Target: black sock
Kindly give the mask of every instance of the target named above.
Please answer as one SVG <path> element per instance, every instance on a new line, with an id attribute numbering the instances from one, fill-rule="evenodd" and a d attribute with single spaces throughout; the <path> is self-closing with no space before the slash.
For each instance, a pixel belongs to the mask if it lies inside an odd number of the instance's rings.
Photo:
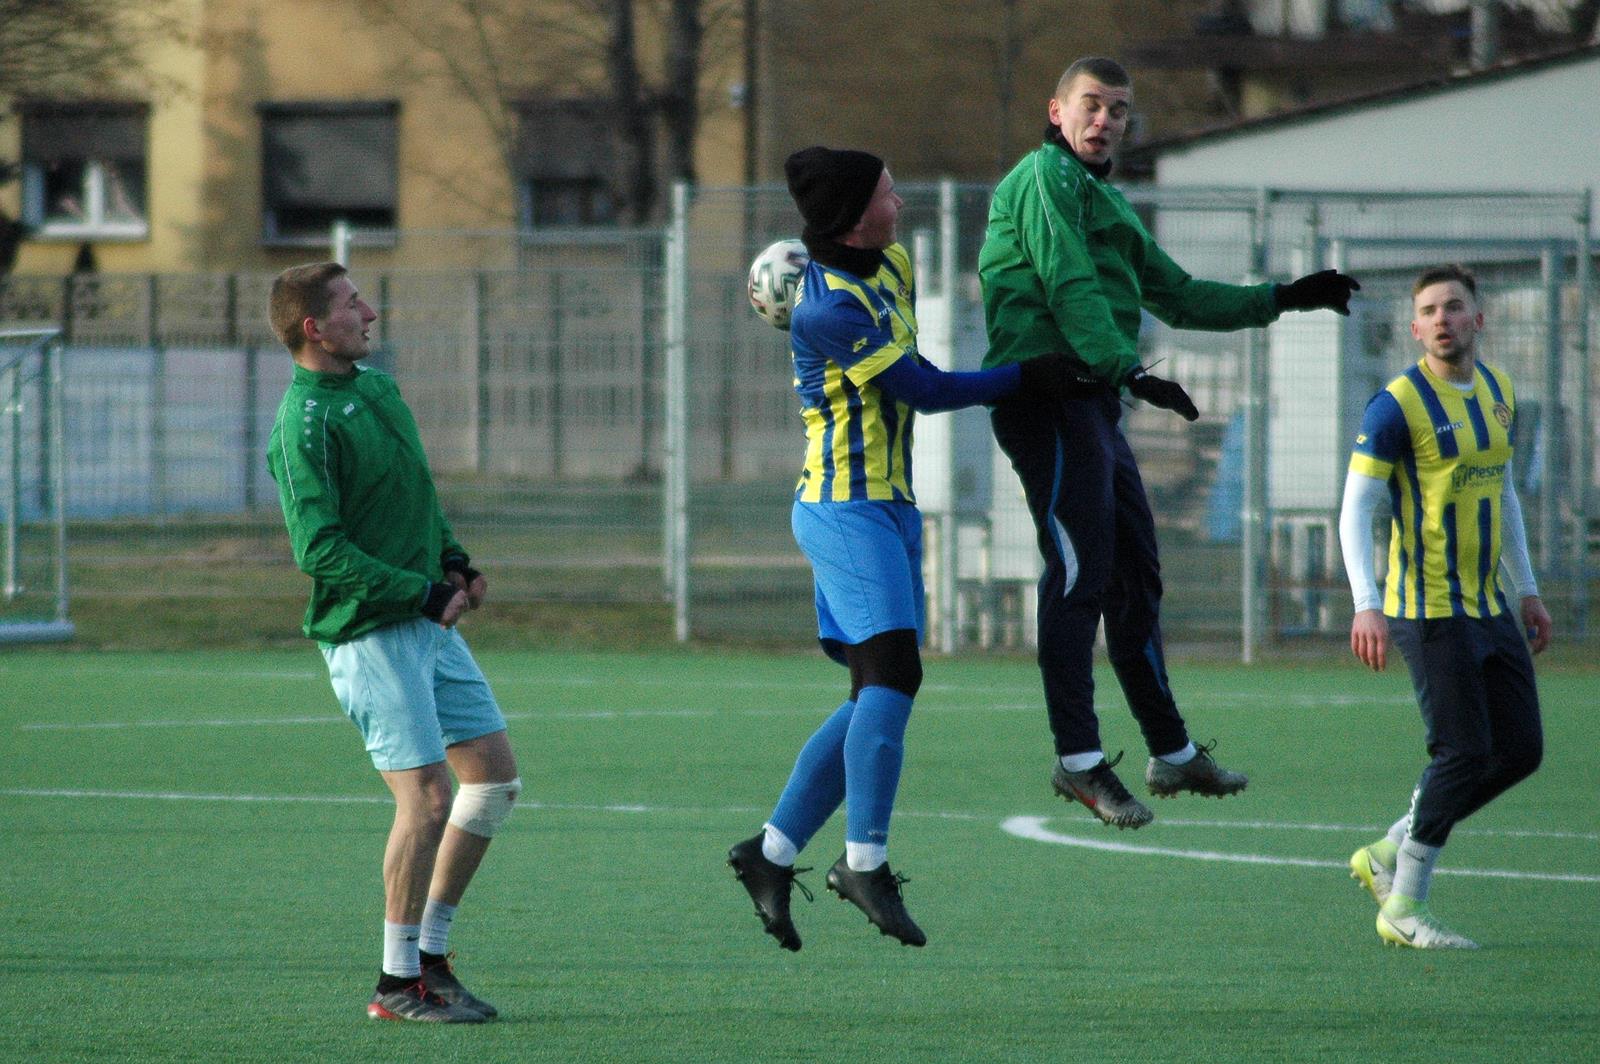
<path id="1" fill-rule="evenodd" d="M 399 976 L 380 971 L 380 977 L 377 984 L 376 991 L 381 994 L 387 993 L 413 985 L 418 981 L 417 977 Z"/>

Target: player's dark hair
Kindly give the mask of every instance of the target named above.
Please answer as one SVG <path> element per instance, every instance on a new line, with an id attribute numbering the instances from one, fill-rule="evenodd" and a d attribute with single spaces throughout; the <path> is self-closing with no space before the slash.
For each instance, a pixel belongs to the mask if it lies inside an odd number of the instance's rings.
<path id="1" fill-rule="evenodd" d="M 1131 77 L 1123 66 L 1114 59 L 1098 56 L 1087 56 L 1075 60 L 1066 70 L 1059 80 L 1055 90 L 1055 96 L 1059 98 L 1066 92 L 1079 75 L 1087 75 L 1104 85 L 1112 87 L 1125 87 L 1131 85 Z"/>
<path id="2" fill-rule="evenodd" d="M 1414 282 L 1412 293 L 1413 297 L 1424 289 L 1434 284 L 1446 282 L 1455 282 L 1461 284 L 1476 302 L 1478 293 L 1475 278 L 1470 270 L 1458 264 L 1443 264 L 1425 269 Z"/>
<path id="3" fill-rule="evenodd" d="M 299 351 L 307 341 L 303 328 L 305 318 L 325 318 L 329 312 L 332 300 L 331 281 L 348 273 L 346 267 L 335 262 L 317 262 L 288 268 L 276 277 L 271 288 L 269 300 L 269 320 L 274 333 L 291 353 Z"/>

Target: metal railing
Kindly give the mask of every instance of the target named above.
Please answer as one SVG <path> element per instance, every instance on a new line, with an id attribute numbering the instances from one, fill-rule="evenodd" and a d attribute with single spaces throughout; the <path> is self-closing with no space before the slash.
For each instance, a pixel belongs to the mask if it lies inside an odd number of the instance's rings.
<path id="1" fill-rule="evenodd" d="M 498 568 L 497 598 L 666 604 L 678 638 L 804 640 L 812 630 L 809 571 L 789 537 L 787 512 L 803 449 L 785 339 L 747 308 L 744 271 L 756 250 L 799 229 L 784 188 L 678 188 L 668 229 L 570 240 L 516 233 L 394 233 L 423 242 L 437 268 L 370 269 L 359 238 L 348 245 L 354 279 L 378 311 L 373 363 L 394 373 L 419 422 L 447 509 L 469 547 Z M 1364 285 L 1352 316 L 1290 315 L 1268 329 L 1219 334 L 1174 331 L 1151 318 L 1140 333 L 1141 354 L 1187 385 L 1204 414 L 1193 426 L 1138 405 L 1124 418 L 1158 519 L 1168 595 L 1164 625 L 1173 643 L 1232 643 L 1247 660 L 1279 644 L 1338 634 L 1349 610 L 1334 542 L 1342 469 L 1364 399 L 1417 356 L 1408 332 L 1410 280 L 1422 265 L 1460 259 L 1479 271 L 1488 323 L 1483 355 L 1510 372 L 1520 395 L 1518 477 L 1540 580 L 1567 631 L 1586 631 L 1594 497 L 1593 278 L 1587 195 L 1405 195 L 1132 187 L 1126 193 L 1164 248 L 1195 275 L 1224 281 L 1283 280 L 1328 265 L 1354 272 Z M 297 594 L 262 453 L 291 364 L 265 323 L 269 274 L 0 277 L 0 322 L 61 322 L 62 469 L 68 518 L 82 529 L 137 527 L 137 535 L 86 535 L 102 558 L 126 542 L 175 562 L 207 553 L 195 530 L 250 524 L 246 556 L 280 568 L 285 594 Z M 1013 475 L 995 454 L 982 411 L 920 418 L 917 483 L 929 526 L 930 643 L 937 647 L 1027 641 L 1039 561 Z M 917 261 L 923 352 L 949 368 L 975 368 L 985 346 L 977 268 L 990 187 L 904 184 L 901 234 Z"/>

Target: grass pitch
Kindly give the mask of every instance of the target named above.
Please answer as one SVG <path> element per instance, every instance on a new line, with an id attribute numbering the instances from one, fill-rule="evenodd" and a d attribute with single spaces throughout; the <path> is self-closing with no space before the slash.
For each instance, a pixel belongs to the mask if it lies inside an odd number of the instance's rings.
<path id="1" fill-rule="evenodd" d="M 1486 948 L 1466 954 L 1401 952 L 1379 945 L 1371 900 L 1349 879 L 1344 860 L 1402 810 L 1423 761 L 1419 723 L 1402 670 L 1375 677 L 1356 668 L 1176 666 L 1174 680 L 1196 739 L 1220 738 L 1219 759 L 1253 777 L 1240 798 L 1156 802 L 1157 822 L 1139 832 L 1113 832 L 1049 794 L 1049 742 L 1032 664 L 1005 658 L 931 659 L 912 725 L 890 856 L 930 945 L 904 949 L 822 889 L 822 873 L 843 847 L 837 817 L 802 857 L 817 902 L 795 901 L 805 950 L 791 956 L 767 938 L 723 860 L 726 847 L 759 827 L 805 737 L 842 696 L 845 673 L 815 656 L 484 652 L 479 656 L 507 714 L 527 791 L 462 907 L 452 938 L 460 974 L 503 1012 L 501 1022 L 471 1029 L 371 1023 L 362 1014 L 380 960 L 380 860 L 391 807 L 354 730 L 339 714 L 314 648 L 281 651 L 99 654 L 18 649 L 0 653 L 0 1001 L 0 1054 L 23 1061 L 1045 1061 L 1477 1061 L 1590 1059 L 1600 1038 L 1600 799 L 1593 784 L 1593 671 L 1551 670 L 1541 675 L 1548 748 L 1542 771 L 1457 830 L 1433 888 L 1436 911 Z M 1101 677 L 1106 748 L 1128 750 L 1123 779 L 1134 785 L 1145 758 L 1110 676 Z"/>

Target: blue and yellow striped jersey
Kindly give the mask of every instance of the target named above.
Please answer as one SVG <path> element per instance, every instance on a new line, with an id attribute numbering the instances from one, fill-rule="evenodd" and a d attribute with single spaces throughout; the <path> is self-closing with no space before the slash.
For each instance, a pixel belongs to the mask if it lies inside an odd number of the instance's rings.
<path id="1" fill-rule="evenodd" d="M 1350 463 L 1349 470 L 1388 482 L 1393 516 L 1384 609 L 1388 616 L 1415 619 L 1455 616 L 1490 617 L 1508 609 L 1498 579 L 1501 538 L 1501 497 L 1514 445 L 1515 402 L 1511 382 L 1504 373 L 1479 362 L 1472 391 L 1464 391 L 1430 373 L 1422 361 L 1393 380 L 1368 404 Z"/>
<path id="2" fill-rule="evenodd" d="M 801 400 L 807 440 L 805 464 L 796 489 L 796 498 L 806 502 L 873 500 L 913 502 L 911 460 L 914 410 L 884 394 L 871 380 L 901 357 L 917 358 L 914 285 L 909 257 L 903 245 L 895 244 L 884 250 L 880 267 L 871 278 L 863 278 L 810 261 L 798 290 L 790 329 L 795 389 Z"/>

